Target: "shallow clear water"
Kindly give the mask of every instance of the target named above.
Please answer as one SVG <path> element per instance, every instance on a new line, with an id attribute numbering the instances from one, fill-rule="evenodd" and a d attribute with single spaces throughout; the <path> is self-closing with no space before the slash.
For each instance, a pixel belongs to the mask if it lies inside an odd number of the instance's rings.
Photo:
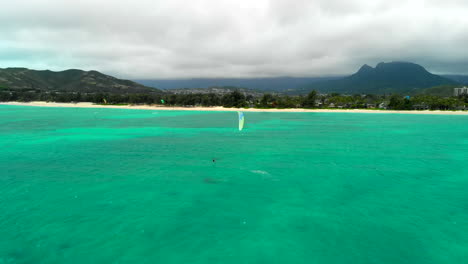
<path id="1" fill-rule="evenodd" d="M 246 113 L 246 125 L 242 132 L 237 131 L 237 112 L 200 112 L 56 108 L 0 106 L 0 263 L 393 263 L 467 263 L 468 253 L 468 116 L 314 113 Z"/>

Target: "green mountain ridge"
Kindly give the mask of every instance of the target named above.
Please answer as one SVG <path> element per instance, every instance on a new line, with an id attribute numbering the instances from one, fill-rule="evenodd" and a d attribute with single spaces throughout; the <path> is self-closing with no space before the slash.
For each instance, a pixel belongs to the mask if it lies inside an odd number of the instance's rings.
<path id="1" fill-rule="evenodd" d="M 315 79 L 307 84 L 303 84 L 297 88 L 278 89 L 277 93 L 293 94 L 306 94 L 313 90 L 323 93 L 362 94 L 405 94 L 409 95 L 422 94 L 449 96 L 453 94 L 453 88 L 459 85 L 465 76 L 441 76 L 430 73 L 423 67 L 417 64 L 406 62 L 391 62 L 389 63 L 380 63 L 374 68 L 366 64 L 361 67 L 356 73 L 347 77 Z M 212 87 L 204 89 L 175 89 L 171 91 L 162 91 L 133 81 L 120 79 L 94 71 L 86 71 L 75 69 L 56 72 L 48 70 L 33 70 L 25 68 L 0 68 L 0 91 L 34 92 L 44 94 L 51 92 L 93 94 L 101 93 L 112 94 L 154 94 L 177 93 L 185 94 L 192 93 L 213 93 L 224 94 L 227 87 L 216 86 L 216 90 Z M 305 82 L 307 78 L 298 78 L 299 82 L 293 78 L 286 78 L 294 83 Z M 284 84 L 283 77 L 265 81 L 279 81 Z M 266 92 L 254 89 L 248 92 Z M 228 88 L 239 89 L 239 87 L 230 86 Z"/>
<path id="2" fill-rule="evenodd" d="M 97 71 L 86 71 L 74 69 L 56 72 L 48 70 L 33 70 L 25 68 L 8 68 L 0 69 L 0 89 L 17 90 L 32 90 L 44 92 L 69 92 L 92 93 L 115 93 L 120 94 L 151 93 L 163 93 L 160 90 L 148 87 L 129 80 L 124 80 L 103 74 Z"/>
<path id="3" fill-rule="evenodd" d="M 306 86 L 296 91 L 299 93 L 306 93 L 312 90 L 316 90 L 320 92 L 327 93 L 335 92 L 349 94 L 377 94 L 400 93 L 405 93 L 412 94 L 420 92 L 421 89 L 445 85 L 456 85 L 457 82 L 428 72 L 425 68 L 417 64 L 408 62 L 395 62 L 385 63 L 381 62 L 374 68 L 366 64 L 361 67 L 358 72 L 350 76 L 341 79 L 315 83 Z"/>
<path id="4" fill-rule="evenodd" d="M 464 85 L 468 85 L 468 75 L 441 75 L 441 76 L 452 80 L 456 82 Z"/>

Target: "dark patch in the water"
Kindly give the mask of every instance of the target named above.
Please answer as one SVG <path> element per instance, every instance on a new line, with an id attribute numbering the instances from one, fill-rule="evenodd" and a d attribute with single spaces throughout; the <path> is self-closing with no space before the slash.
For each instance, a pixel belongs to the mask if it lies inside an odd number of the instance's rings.
<path id="1" fill-rule="evenodd" d="M 299 224 L 294 226 L 296 230 L 301 231 L 299 232 L 304 232 L 308 230 L 309 229 L 307 225 L 303 224 Z"/>
<path id="2" fill-rule="evenodd" d="M 58 249 L 62 251 L 63 250 L 65 250 L 71 248 L 71 244 L 67 242 L 63 242 L 58 245 Z"/>
<path id="3" fill-rule="evenodd" d="M 8 258 L 14 260 L 19 260 L 24 258 L 25 257 L 25 253 L 23 251 L 19 250 L 13 250 L 9 252 L 8 251 L 7 256 Z"/>
<path id="4" fill-rule="evenodd" d="M 210 184 L 218 184 L 220 181 L 216 179 L 210 178 L 205 178 L 204 181 L 205 183 Z"/>

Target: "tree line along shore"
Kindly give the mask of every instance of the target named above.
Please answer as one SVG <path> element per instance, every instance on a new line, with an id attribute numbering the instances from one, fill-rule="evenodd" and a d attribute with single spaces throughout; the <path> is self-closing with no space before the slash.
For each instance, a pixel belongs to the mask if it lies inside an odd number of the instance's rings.
<path id="1" fill-rule="evenodd" d="M 363 94 L 349 95 L 335 93 L 325 94 L 320 94 L 315 90 L 306 95 L 300 96 L 291 96 L 279 94 L 266 93 L 260 96 L 256 96 L 236 91 L 221 95 L 214 93 L 175 94 L 171 93 L 131 93 L 127 94 L 107 93 L 54 92 L 47 92 L 35 90 L 16 90 L 12 91 L 0 90 L 0 102 L 24 102 L 39 101 L 65 103 L 90 102 L 97 104 L 121 105 L 130 104 L 160 104 L 168 106 L 189 107 L 199 106 L 204 107 L 220 106 L 242 108 L 306 108 L 371 109 L 414 110 L 468 110 L 468 95 L 445 97 L 430 95 L 407 96 L 398 94 L 384 95 Z"/>

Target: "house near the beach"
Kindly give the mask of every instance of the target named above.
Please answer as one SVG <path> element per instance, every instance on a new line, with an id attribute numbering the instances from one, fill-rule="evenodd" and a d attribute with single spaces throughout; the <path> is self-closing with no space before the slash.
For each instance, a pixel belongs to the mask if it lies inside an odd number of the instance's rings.
<path id="1" fill-rule="evenodd" d="M 388 102 L 383 102 L 379 104 L 378 107 L 380 109 L 387 109 L 388 107 Z"/>
<path id="2" fill-rule="evenodd" d="M 427 105 L 427 104 L 423 102 L 423 103 L 413 105 L 413 109 L 416 110 L 429 110 L 429 105 Z"/>

